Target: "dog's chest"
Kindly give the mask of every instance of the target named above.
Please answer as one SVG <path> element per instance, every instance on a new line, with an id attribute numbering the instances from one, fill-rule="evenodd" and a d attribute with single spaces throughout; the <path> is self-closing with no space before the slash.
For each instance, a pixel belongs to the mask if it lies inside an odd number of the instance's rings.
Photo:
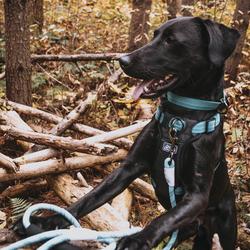
<path id="1" fill-rule="evenodd" d="M 166 208 L 171 208 L 171 198 L 169 192 L 169 188 L 173 188 L 175 192 L 175 198 L 177 202 L 183 197 L 184 192 L 181 181 L 181 166 L 182 164 L 181 159 L 183 151 L 184 143 L 179 143 L 173 144 L 170 139 L 168 135 L 168 131 L 166 129 L 162 129 L 161 133 L 158 138 L 157 149 L 155 160 L 150 172 L 153 187 L 158 198 L 161 204 Z M 166 167 L 166 161 L 171 158 L 171 164 Z"/>

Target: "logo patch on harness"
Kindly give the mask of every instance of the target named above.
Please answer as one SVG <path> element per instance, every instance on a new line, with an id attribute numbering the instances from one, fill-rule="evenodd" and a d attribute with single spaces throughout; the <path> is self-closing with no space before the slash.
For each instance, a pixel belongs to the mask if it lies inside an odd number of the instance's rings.
<path id="1" fill-rule="evenodd" d="M 173 153 L 176 154 L 178 149 L 178 147 L 176 144 L 173 149 L 172 146 L 173 148 L 173 145 L 171 143 L 167 142 L 164 141 L 163 143 L 162 150 L 166 152 L 171 152 L 173 150 Z"/>

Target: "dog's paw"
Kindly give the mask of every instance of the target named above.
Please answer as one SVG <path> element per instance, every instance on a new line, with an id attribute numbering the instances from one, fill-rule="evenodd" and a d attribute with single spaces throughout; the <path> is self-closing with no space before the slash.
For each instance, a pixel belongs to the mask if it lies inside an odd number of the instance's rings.
<path id="1" fill-rule="evenodd" d="M 125 237 L 124 237 L 120 239 L 117 243 L 116 250 L 150 250 L 151 248 L 148 242 L 142 238 L 137 235 L 133 235 Z"/>
<path id="2" fill-rule="evenodd" d="M 58 228 L 63 228 L 67 226 L 68 224 L 65 219 L 60 216 L 56 215 L 52 215 L 54 216 L 43 217 L 35 216 L 31 216 L 30 219 L 31 224 L 33 224 L 45 231 L 52 230 Z M 15 233 L 16 233 L 21 236 L 25 236 L 26 234 L 26 230 L 23 225 L 22 220 L 22 218 L 21 218 L 15 222 L 11 227 L 11 229 L 15 231 Z"/>

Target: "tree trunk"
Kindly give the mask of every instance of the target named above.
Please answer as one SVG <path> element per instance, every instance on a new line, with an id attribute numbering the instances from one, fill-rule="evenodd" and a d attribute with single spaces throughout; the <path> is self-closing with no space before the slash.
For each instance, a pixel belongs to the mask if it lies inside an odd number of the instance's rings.
<path id="1" fill-rule="evenodd" d="M 182 0 L 182 5 L 195 5 L 193 4 L 197 1 L 195 0 Z"/>
<path id="2" fill-rule="evenodd" d="M 167 7 L 168 15 L 168 19 L 172 19 L 177 17 L 180 16 L 181 16 L 181 10 L 182 0 L 167 0 Z"/>
<path id="3" fill-rule="evenodd" d="M 148 42 L 149 21 L 149 15 L 151 10 L 152 0 L 133 0 L 132 3 L 133 7 L 132 8 L 132 14 L 129 31 L 129 38 L 128 51 L 132 51 L 142 46 Z"/>
<path id="4" fill-rule="evenodd" d="M 29 14 L 29 0 L 4 0 L 5 18 L 5 23 L 6 45 L 6 95 L 8 99 L 24 104 L 31 105 L 32 103 L 31 70 L 30 53 L 30 39 L 29 22 L 28 18 Z"/>
<path id="5" fill-rule="evenodd" d="M 36 24 L 38 28 L 38 33 L 41 34 L 42 32 L 44 19 L 44 15 L 43 8 L 44 0 L 33 0 L 32 3 L 31 24 Z"/>
<path id="6" fill-rule="evenodd" d="M 250 17 L 249 13 L 250 9 L 250 1 L 248 0 L 237 0 L 236 8 L 234 14 L 232 27 L 236 28 L 236 29 L 240 32 L 241 36 L 234 52 L 227 62 L 226 65 L 226 71 L 229 75 L 229 77 L 228 81 L 232 80 L 236 80 L 237 75 L 238 71 L 238 67 L 241 61 L 242 57 L 242 50 L 244 46 L 244 42 L 246 37 L 247 30 L 249 26 L 249 21 Z"/>

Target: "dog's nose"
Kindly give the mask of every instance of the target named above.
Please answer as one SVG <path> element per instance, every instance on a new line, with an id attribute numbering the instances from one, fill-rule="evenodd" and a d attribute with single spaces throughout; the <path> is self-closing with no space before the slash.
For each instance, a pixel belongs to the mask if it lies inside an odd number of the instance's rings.
<path id="1" fill-rule="evenodd" d="M 121 57 L 120 56 L 119 61 L 121 66 L 126 67 L 130 64 L 131 60 L 129 56 L 126 55 Z"/>

